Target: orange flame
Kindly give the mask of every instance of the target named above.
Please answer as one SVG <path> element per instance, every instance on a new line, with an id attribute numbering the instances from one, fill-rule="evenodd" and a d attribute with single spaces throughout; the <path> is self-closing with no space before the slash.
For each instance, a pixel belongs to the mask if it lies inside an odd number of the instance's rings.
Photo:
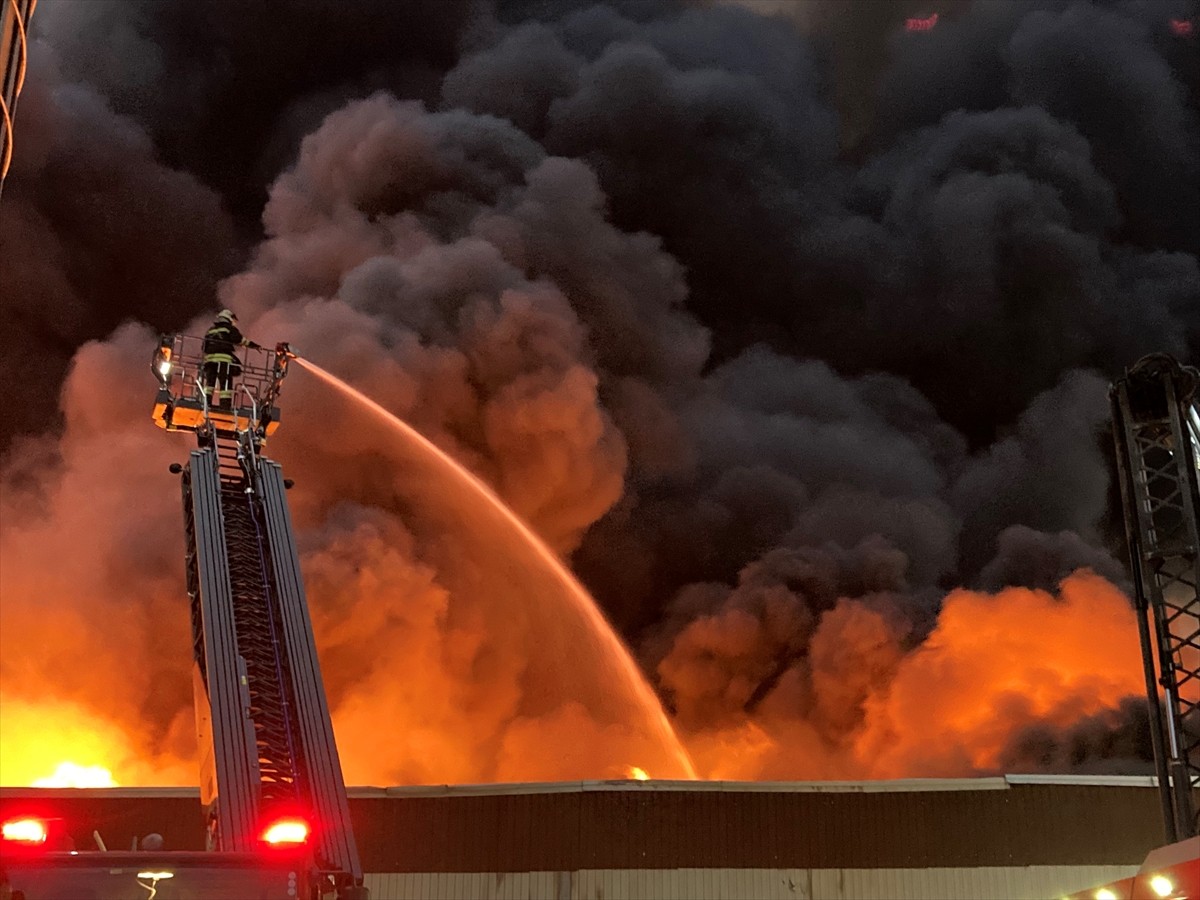
<path id="1" fill-rule="evenodd" d="M 480 507 L 497 525 L 519 538 L 513 546 L 515 553 L 535 560 L 538 568 L 550 574 L 567 605 L 568 615 L 580 623 L 575 632 L 582 646 L 592 646 L 623 682 L 620 692 L 632 698 L 624 725 L 653 745 L 665 758 L 655 765 L 667 767 L 679 777 L 695 779 L 697 775 L 695 768 L 645 675 L 587 591 L 535 532 L 483 481 L 455 459 L 386 408 L 346 382 L 308 360 L 297 358 L 298 363 L 331 386 L 372 412 L 409 446 L 417 448 L 432 472 L 452 486 L 438 499 L 445 500 L 451 490 L 468 499 L 472 506 Z M 577 713 L 568 704 L 563 706 L 559 724 Z"/>
<path id="2" fill-rule="evenodd" d="M 1011 739 L 1032 725 L 1066 729 L 1086 717 L 1117 708 L 1123 698 L 1140 695 L 1142 685 L 1133 608 L 1114 585 L 1083 570 L 1066 579 L 1057 593 L 1011 587 L 992 595 L 963 590 L 950 592 L 931 635 L 912 652 L 882 652 L 878 642 L 854 637 L 876 631 L 852 627 L 858 619 L 879 615 L 858 601 L 845 601 L 823 618 L 814 641 L 814 658 L 821 658 L 821 646 L 834 644 L 851 662 L 886 657 L 891 660 L 858 695 L 834 693 L 829 700 L 858 707 L 862 719 L 831 746 L 815 724 L 766 704 L 763 715 L 689 735 L 689 745 L 706 777 L 740 779 L 955 777 L 999 770 Z M 0 784 L 50 786 L 192 784 L 195 777 L 192 761 L 150 755 L 112 721 L 70 703 L 49 700 L 35 704 L 20 697 L 0 696 L 4 740 L 0 745 Z M 628 779 L 649 780 L 647 770 L 630 764 L 617 771 Z M 822 672 L 813 682 L 819 692 L 834 674 Z M 72 758 L 51 772 L 49 767 L 66 756 Z M 563 728 L 574 731 L 578 723 L 571 718 Z M 545 741 L 544 730 L 528 738 Z"/>
<path id="3" fill-rule="evenodd" d="M 118 786 L 110 770 L 100 765 L 83 766 L 68 760 L 59 764 L 52 775 L 34 780 L 31 786 L 43 788 L 105 788 Z"/>
<path id="4" fill-rule="evenodd" d="M 969 774 L 1002 766 L 1002 752 L 1013 735 L 1041 721 L 1064 729 L 1086 717 L 1117 708 L 1123 698 L 1139 695 L 1142 689 L 1135 614 L 1129 602 L 1115 586 L 1088 571 L 1080 571 L 1064 580 L 1057 597 L 1043 591 L 1012 587 L 992 595 L 957 589 L 946 598 L 936 628 L 922 646 L 902 661 L 888 685 L 866 700 L 867 726 L 856 741 L 856 752 L 871 764 L 874 778 Z"/>
<path id="5" fill-rule="evenodd" d="M 0 743 L 0 785 L 46 787 L 111 787 L 119 785 L 187 785 L 195 782 L 195 764 L 189 761 L 154 756 L 142 748 L 114 721 L 73 703 L 49 699 L 37 701 L 0 692 L 0 722 L 4 739 Z"/>

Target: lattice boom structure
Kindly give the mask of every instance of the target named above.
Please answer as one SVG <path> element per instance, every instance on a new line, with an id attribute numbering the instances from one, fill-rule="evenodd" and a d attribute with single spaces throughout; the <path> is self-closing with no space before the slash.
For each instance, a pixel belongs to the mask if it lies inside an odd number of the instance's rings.
<path id="1" fill-rule="evenodd" d="M 1200 372 L 1158 353 L 1140 361 L 1112 386 L 1113 428 L 1139 619 L 1156 759 L 1167 839 L 1174 842 L 1200 834 L 1197 811 L 1200 788 L 1200 594 L 1200 492 Z"/>

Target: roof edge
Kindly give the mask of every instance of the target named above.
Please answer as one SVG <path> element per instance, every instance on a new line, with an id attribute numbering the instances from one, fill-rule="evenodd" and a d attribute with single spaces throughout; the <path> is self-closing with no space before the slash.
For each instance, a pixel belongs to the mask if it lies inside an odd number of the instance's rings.
<path id="1" fill-rule="evenodd" d="M 991 777 L 943 779 L 929 778 L 864 781 L 743 782 L 733 781 L 626 780 L 391 786 L 353 786 L 347 788 L 350 798 L 427 797 L 612 792 L 845 793 L 902 793 L 1003 790 L 1022 785 L 1123 787 L 1153 788 L 1158 785 L 1155 776 L 1119 776 L 1018 774 Z M 0 798 L 85 796 L 103 798 L 154 797 L 198 799 L 199 789 L 190 787 L 45 788 L 0 786 Z"/>

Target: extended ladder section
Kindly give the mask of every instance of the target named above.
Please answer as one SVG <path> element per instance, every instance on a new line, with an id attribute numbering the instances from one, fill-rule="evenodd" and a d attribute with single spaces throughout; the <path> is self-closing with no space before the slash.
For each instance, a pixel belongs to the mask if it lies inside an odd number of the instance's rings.
<path id="1" fill-rule="evenodd" d="M 1200 834 L 1197 812 L 1200 792 L 1200 504 L 1200 372 L 1159 353 L 1141 360 L 1112 386 L 1113 428 L 1136 597 L 1155 754 L 1167 841 L 1174 843 Z"/>
<path id="2" fill-rule="evenodd" d="M 193 679 L 201 761 L 201 793 L 210 850 L 252 852 L 263 848 L 264 833 L 273 823 L 299 824 L 310 846 L 319 879 L 342 898 L 364 899 L 366 894 L 312 629 L 281 467 L 259 453 L 266 435 L 279 420 L 273 405 L 286 367 L 287 347 L 278 348 L 274 377 L 255 387 L 234 384 L 244 399 L 225 412 L 210 409 L 198 362 L 162 352 L 173 344 L 165 339 L 154 362 L 163 387 L 154 417 L 171 430 L 195 431 L 199 445 L 181 471 L 194 660 Z"/>

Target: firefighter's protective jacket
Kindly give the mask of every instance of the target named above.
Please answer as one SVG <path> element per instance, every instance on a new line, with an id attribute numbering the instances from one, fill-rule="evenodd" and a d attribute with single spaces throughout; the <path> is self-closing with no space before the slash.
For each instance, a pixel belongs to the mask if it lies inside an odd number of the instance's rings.
<path id="1" fill-rule="evenodd" d="M 235 349 L 248 343 L 239 330 L 230 320 L 218 319 L 208 330 L 205 334 L 203 344 L 204 362 L 231 363 L 236 362 Z"/>

